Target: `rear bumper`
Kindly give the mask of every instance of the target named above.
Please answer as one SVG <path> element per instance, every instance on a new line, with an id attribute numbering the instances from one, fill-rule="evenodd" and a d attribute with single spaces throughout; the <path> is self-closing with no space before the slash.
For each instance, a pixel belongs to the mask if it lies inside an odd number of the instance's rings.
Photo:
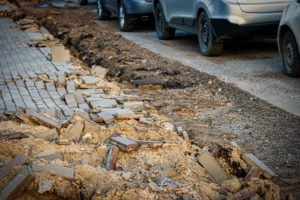
<path id="1" fill-rule="evenodd" d="M 137 15 L 148 15 L 152 14 L 152 0 L 128 0 L 130 1 L 126 1 L 126 10 L 128 14 Z"/>
<path id="2" fill-rule="evenodd" d="M 279 24 L 279 21 L 276 21 L 264 23 L 259 23 L 244 25 L 240 25 L 234 24 L 225 19 L 211 19 L 211 22 L 213 29 L 215 37 L 219 39 L 224 39 L 237 38 L 244 37 L 261 35 L 264 36 L 276 36 Z"/>

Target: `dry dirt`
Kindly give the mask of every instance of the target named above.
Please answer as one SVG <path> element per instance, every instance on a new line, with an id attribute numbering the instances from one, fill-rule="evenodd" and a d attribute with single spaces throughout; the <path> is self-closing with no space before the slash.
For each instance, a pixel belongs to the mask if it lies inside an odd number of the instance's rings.
<path id="1" fill-rule="evenodd" d="M 25 10 L 26 15 L 32 15 L 55 36 L 61 39 L 64 44 L 73 50 L 73 54 L 79 57 L 88 65 L 99 64 L 109 69 L 111 79 L 118 80 L 125 91 L 138 94 L 149 100 L 149 102 L 163 114 L 170 118 L 176 125 L 184 127 L 188 132 L 193 143 L 201 147 L 208 146 L 212 149 L 217 144 L 227 143 L 231 141 L 237 141 L 246 151 L 251 152 L 261 159 L 279 175 L 278 183 L 282 186 L 283 191 L 294 193 L 295 197 L 300 197 L 300 151 L 299 147 L 300 141 L 299 133 L 300 127 L 300 118 L 285 112 L 236 88 L 232 85 L 225 84 L 211 76 L 204 74 L 173 61 L 165 59 L 126 40 L 106 26 L 94 22 L 95 15 L 91 11 L 95 6 L 80 7 L 69 9 L 60 9 L 51 7 L 45 8 L 37 7 L 27 4 L 22 6 Z"/>

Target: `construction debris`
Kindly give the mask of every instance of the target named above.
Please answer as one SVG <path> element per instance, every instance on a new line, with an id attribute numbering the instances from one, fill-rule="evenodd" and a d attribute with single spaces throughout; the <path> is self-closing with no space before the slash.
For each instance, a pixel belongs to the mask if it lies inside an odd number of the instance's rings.
<path id="1" fill-rule="evenodd" d="M 128 152 L 133 151 L 139 148 L 139 147 L 138 143 L 129 139 L 124 137 L 119 136 L 117 137 L 112 137 L 111 139 L 111 143 L 117 146 L 121 151 L 125 151 Z"/>
<path id="2" fill-rule="evenodd" d="M 11 161 L 0 168 L 0 179 L 2 179 L 10 173 L 11 169 L 17 165 L 21 165 L 25 163 L 27 160 L 27 156 L 23 155 L 19 155 L 17 156 L 12 160 Z"/>
<path id="3" fill-rule="evenodd" d="M 118 148 L 114 146 L 110 146 L 107 153 L 105 164 L 105 169 L 109 171 L 111 170 L 115 170 L 116 168 L 117 159 L 119 151 L 119 149 Z"/>

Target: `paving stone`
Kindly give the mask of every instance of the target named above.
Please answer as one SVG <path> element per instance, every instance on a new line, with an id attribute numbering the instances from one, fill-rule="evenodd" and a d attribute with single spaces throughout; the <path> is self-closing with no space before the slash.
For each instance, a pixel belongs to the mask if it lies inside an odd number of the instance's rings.
<path id="1" fill-rule="evenodd" d="M 48 172 L 48 173 L 63 177 L 67 179 L 73 180 L 74 178 L 74 169 L 72 168 L 55 165 L 51 164 L 47 164 L 39 163 L 36 162 L 32 164 L 32 170 L 35 172 Z"/>
<path id="2" fill-rule="evenodd" d="M 42 159 L 48 161 L 58 160 L 62 160 L 62 161 L 64 160 L 63 157 L 62 153 L 54 151 L 55 150 L 48 149 L 34 156 L 34 159 Z"/>
<path id="3" fill-rule="evenodd" d="M 28 135 L 30 134 L 21 132 L 14 132 L 16 133 L 11 133 L 3 135 L 0 135 L 0 140 L 7 140 L 22 139 L 30 137 Z"/>
<path id="4" fill-rule="evenodd" d="M 118 136 L 116 137 L 112 137 L 111 139 L 111 143 L 117 146 L 121 151 L 125 151 L 128 152 L 133 151 L 139 148 L 139 147 L 138 143 L 134 141 L 124 137 Z"/>
<path id="5" fill-rule="evenodd" d="M 52 54 L 51 56 L 52 60 L 52 61 L 57 62 L 57 61 L 60 62 L 70 62 L 71 60 L 70 54 L 69 50 L 66 50 L 64 46 L 54 46 L 51 48 Z"/>
<path id="6" fill-rule="evenodd" d="M 117 113 L 115 115 L 116 118 L 120 120 L 133 119 L 139 119 L 141 116 L 134 113 L 132 110 L 128 109 L 119 109 Z"/>
<path id="7" fill-rule="evenodd" d="M 68 93 L 74 93 L 76 89 L 76 86 L 75 81 L 72 80 L 68 80 L 67 83 L 67 88 L 66 88 Z"/>
<path id="8" fill-rule="evenodd" d="M 83 130 L 84 128 L 84 124 L 80 121 L 78 121 L 74 124 L 70 124 L 63 135 L 63 137 L 69 140 L 79 141 L 80 138 Z"/>
<path id="9" fill-rule="evenodd" d="M 0 199 L 7 200 L 17 199 L 17 198 L 24 190 L 29 184 L 33 179 L 33 176 L 30 167 L 25 167 L 27 168 L 23 168 L 14 178 L 14 179 L 7 184 L 0 193 Z"/>
<path id="10" fill-rule="evenodd" d="M 113 108 L 117 107 L 117 103 L 116 100 L 112 99 L 101 99 L 103 100 L 99 100 L 91 101 L 90 104 L 92 108 Z"/>
<path id="11" fill-rule="evenodd" d="M 224 171 L 215 159 L 209 152 L 206 151 L 197 157 L 198 162 L 205 168 L 218 184 L 223 184 L 221 183 L 227 179 L 227 178 Z"/>
<path id="12" fill-rule="evenodd" d="M 59 137 L 57 130 L 54 128 L 52 129 L 50 129 L 48 130 L 37 134 L 36 136 L 39 138 L 50 141 L 53 141 Z"/>
<path id="13" fill-rule="evenodd" d="M 123 105 L 125 109 L 128 109 L 139 108 L 145 105 L 144 104 L 142 101 L 131 101 L 129 102 L 124 102 Z"/>
<path id="14" fill-rule="evenodd" d="M 108 72 L 108 69 L 104 68 L 100 66 L 94 65 L 93 67 L 92 65 L 91 72 L 91 73 L 98 76 L 102 78 L 105 78 Z"/>
<path id="15" fill-rule="evenodd" d="M 13 159 L 9 162 L 0 168 L 0 179 L 2 179 L 9 174 L 12 168 L 18 165 L 20 165 L 24 164 L 27 160 L 27 155 L 26 157 L 23 153 L 23 155 L 18 155 Z"/>
<path id="16" fill-rule="evenodd" d="M 48 83 L 46 83 L 46 87 L 48 91 L 48 92 L 55 91 L 56 91 L 56 87 L 55 87 L 54 83 L 50 82 Z"/>
<path id="17" fill-rule="evenodd" d="M 36 112 L 34 112 L 30 117 L 32 120 L 41 125 L 44 125 L 50 128 L 54 128 L 59 129 L 61 128 L 61 124 L 58 122 L 50 118 Z"/>
<path id="18" fill-rule="evenodd" d="M 268 167 L 255 156 L 252 154 L 243 154 L 242 157 L 246 162 L 248 164 L 253 167 L 256 167 L 261 170 L 263 176 L 264 176 L 269 179 L 273 178 L 271 177 L 276 177 L 277 175 Z"/>
<path id="19" fill-rule="evenodd" d="M 79 104 L 78 107 L 83 110 L 90 110 L 90 108 L 88 104 L 86 103 L 81 103 L 83 104 Z"/>
<path id="20" fill-rule="evenodd" d="M 118 147 L 112 146 L 110 146 L 107 153 L 105 164 L 105 169 L 109 171 L 111 170 L 115 170 L 116 169 L 116 165 L 118 157 L 119 151 Z"/>
<path id="21" fill-rule="evenodd" d="M 65 94 L 65 97 L 64 95 L 66 103 L 70 108 L 74 108 L 78 107 L 75 96 L 74 94 Z"/>
<path id="22" fill-rule="evenodd" d="M 81 81 L 82 80 L 84 84 L 88 84 L 91 85 L 96 84 L 102 81 L 103 81 L 103 79 L 98 77 L 92 76 L 80 76 Z"/>
<path id="23" fill-rule="evenodd" d="M 111 112 L 103 111 L 102 112 L 98 114 L 98 116 L 101 120 L 107 124 L 112 123 L 114 120 L 114 116 Z"/>
<path id="24" fill-rule="evenodd" d="M 83 104 L 85 101 L 83 96 L 81 92 L 79 91 L 77 91 L 74 93 L 77 104 Z"/>

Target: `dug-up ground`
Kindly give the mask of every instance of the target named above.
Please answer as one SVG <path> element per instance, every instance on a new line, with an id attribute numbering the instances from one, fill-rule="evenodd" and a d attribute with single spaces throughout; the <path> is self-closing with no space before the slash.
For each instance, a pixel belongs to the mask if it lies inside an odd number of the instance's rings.
<path id="1" fill-rule="evenodd" d="M 58 107 L 48 108 L 38 104 L 29 109 L 26 105 L 3 110 L 0 117 L 0 199 L 147 199 L 182 199 L 187 200 L 196 199 L 261 200 L 293 199 L 292 195 L 281 193 L 280 187 L 276 183 L 277 175 L 254 155 L 246 151 L 236 143 L 218 144 L 211 148 L 193 144 L 190 139 L 189 134 L 184 128 L 173 125 L 168 118 L 164 117 L 146 100 L 140 96 L 131 94 L 125 94 L 116 82 L 107 80 L 106 76 L 109 71 L 105 68 L 94 64 L 91 69 L 79 60 L 71 56 L 68 50 L 63 47 L 58 39 L 54 38 L 44 27 L 40 27 L 34 18 L 26 17 L 12 4 L 5 2 L 1 4 L 15 9 L 10 12 L 1 12 L 1 17 L 9 17 L 14 16 L 17 21 L 13 26 L 26 32 L 33 32 L 41 34 L 38 38 L 32 38 L 28 48 L 35 48 L 44 53 L 46 57 L 54 63 L 55 75 L 44 72 L 35 74 L 29 77 L 20 74 L 10 77 L 3 77 L 2 88 L 12 89 L 11 85 L 16 84 L 20 91 L 27 91 L 32 95 L 32 90 L 38 90 L 39 95 L 43 91 L 47 91 Z M 59 64 L 55 63 L 59 59 Z"/>

